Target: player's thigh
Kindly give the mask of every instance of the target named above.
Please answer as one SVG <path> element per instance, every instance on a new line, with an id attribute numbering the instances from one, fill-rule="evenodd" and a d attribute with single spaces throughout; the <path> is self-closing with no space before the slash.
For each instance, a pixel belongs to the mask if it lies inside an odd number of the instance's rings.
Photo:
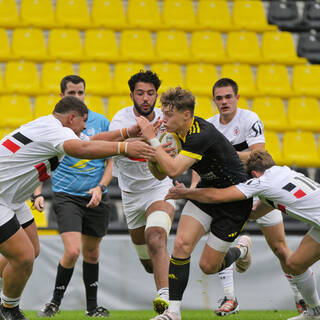
<path id="1" fill-rule="evenodd" d="M 291 254 L 287 260 L 287 264 L 294 269 L 304 270 L 316 262 L 320 259 L 320 230 L 313 228 L 312 227 L 304 237 L 296 250 Z"/>
<path id="2" fill-rule="evenodd" d="M 15 213 L 20 224 L 22 228 L 23 228 L 30 240 L 33 245 L 35 253 L 35 256 L 38 256 L 40 251 L 39 237 L 38 236 L 37 227 L 35 223 L 34 218 L 32 214 L 30 209 L 26 203 L 25 202 L 22 206 L 15 210 Z"/>
<path id="3" fill-rule="evenodd" d="M 207 231 L 209 229 L 212 218 L 192 203 L 193 202 L 188 201 L 184 207 L 178 224 L 173 253 L 178 258 L 180 254 L 187 253 L 191 253 L 196 245 L 200 239 Z"/>
<path id="4" fill-rule="evenodd" d="M 108 223 L 109 215 L 111 211 L 111 207 L 109 203 L 109 196 L 104 195 L 98 206 L 91 208 L 87 208 L 86 205 L 83 208 L 84 216 L 83 214 L 82 229 L 82 234 L 88 236 L 97 238 L 101 238 L 107 234 Z M 87 199 L 88 202 L 91 199 Z"/>
<path id="5" fill-rule="evenodd" d="M 65 193 L 61 192 L 54 192 L 53 197 L 53 209 L 55 214 L 56 214 L 59 233 L 61 234 L 69 232 L 82 232 L 82 226 L 84 213 L 82 208 L 85 206 L 85 202 L 82 197 L 79 197 Z"/>

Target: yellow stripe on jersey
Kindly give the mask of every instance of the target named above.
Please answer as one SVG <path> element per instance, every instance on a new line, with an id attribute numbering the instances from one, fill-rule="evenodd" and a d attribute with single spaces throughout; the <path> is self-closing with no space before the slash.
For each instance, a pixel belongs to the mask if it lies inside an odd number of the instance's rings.
<path id="1" fill-rule="evenodd" d="M 186 156 L 197 160 L 201 160 L 202 159 L 202 155 L 201 155 L 194 153 L 184 150 L 181 150 L 180 153 L 181 154 Z"/>
<path id="2" fill-rule="evenodd" d="M 193 120 L 193 124 L 192 122 L 190 129 L 189 130 L 189 134 L 191 134 L 200 133 L 200 129 L 199 124 L 198 122 Z"/>
<path id="3" fill-rule="evenodd" d="M 183 260 L 177 260 L 173 258 L 170 258 L 170 262 L 175 265 L 181 265 L 179 266 L 184 265 L 190 263 L 190 258 Z"/>

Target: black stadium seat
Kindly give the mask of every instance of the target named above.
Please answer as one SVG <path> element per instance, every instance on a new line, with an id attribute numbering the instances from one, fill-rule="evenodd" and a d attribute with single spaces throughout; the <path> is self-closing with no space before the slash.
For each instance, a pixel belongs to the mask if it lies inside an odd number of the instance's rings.
<path id="1" fill-rule="evenodd" d="M 298 42 L 297 50 L 298 56 L 307 58 L 310 63 L 319 64 L 320 62 L 320 33 L 318 34 L 311 32 L 313 33 L 306 33 L 300 34 Z"/>
<path id="2" fill-rule="evenodd" d="M 313 29 L 320 30 L 320 1 L 318 0 L 309 0 L 305 2 L 305 4 L 303 14 L 302 23 L 307 30 Z"/>
<path id="3" fill-rule="evenodd" d="M 278 26 L 280 30 L 286 30 L 288 31 L 301 29 L 301 22 L 299 17 L 297 5 L 295 1 L 278 0 L 280 1 L 271 1 L 270 4 L 268 14 L 268 22 Z"/>

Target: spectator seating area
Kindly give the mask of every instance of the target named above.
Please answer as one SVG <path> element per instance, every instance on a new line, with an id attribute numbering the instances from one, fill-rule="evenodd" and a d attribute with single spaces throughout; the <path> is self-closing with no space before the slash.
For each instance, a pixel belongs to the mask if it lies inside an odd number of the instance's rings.
<path id="1" fill-rule="evenodd" d="M 320 168 L 320 149 L 319 145 L 320 119 L 319 99 L 320 59 L 320 0 L 300 1 L 284 0 L 65 0 L 0 0 L 0 103 L 2 114 L 0 121 L 0 138 L 27 121 L 49 113 L 59 98 L 59 81 L 67 74 L 78 74 L 86 80 L 87 104 L 93 110 L 105 114 L 110 120 L 118 110 L 131 104 L 127 82 L 130 76 L 141 69 L 151 69 L 157 73 L 162 81 L 160 93 L 173 86 L 181 86 L 192 91 L 196 97 L 196 115 L 208 118 L 218 112 L 211 99 L 213 83 L 220 77 L 230 77 L 238 82 L 240 90 L 239 106 L 255 111 L 264 123 L 266 132 L 266 147 L 278 163 L 300 168 Z M 320 181 L 320 173 L 318 169 L 311 175 Z M 114 191 L 114 196 L 119 198 L 119 191 Z"/>

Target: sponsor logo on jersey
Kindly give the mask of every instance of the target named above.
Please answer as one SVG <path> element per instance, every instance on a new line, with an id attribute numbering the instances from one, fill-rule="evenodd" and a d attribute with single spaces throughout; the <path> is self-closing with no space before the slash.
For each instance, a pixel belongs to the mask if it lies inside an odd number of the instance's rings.
<path id="1" fill-rule="evenodd" d="M 235 127 L 233 131 L 234 136 L 238 136 L 240 134 L 240 130 L 239 127 Z"/>

